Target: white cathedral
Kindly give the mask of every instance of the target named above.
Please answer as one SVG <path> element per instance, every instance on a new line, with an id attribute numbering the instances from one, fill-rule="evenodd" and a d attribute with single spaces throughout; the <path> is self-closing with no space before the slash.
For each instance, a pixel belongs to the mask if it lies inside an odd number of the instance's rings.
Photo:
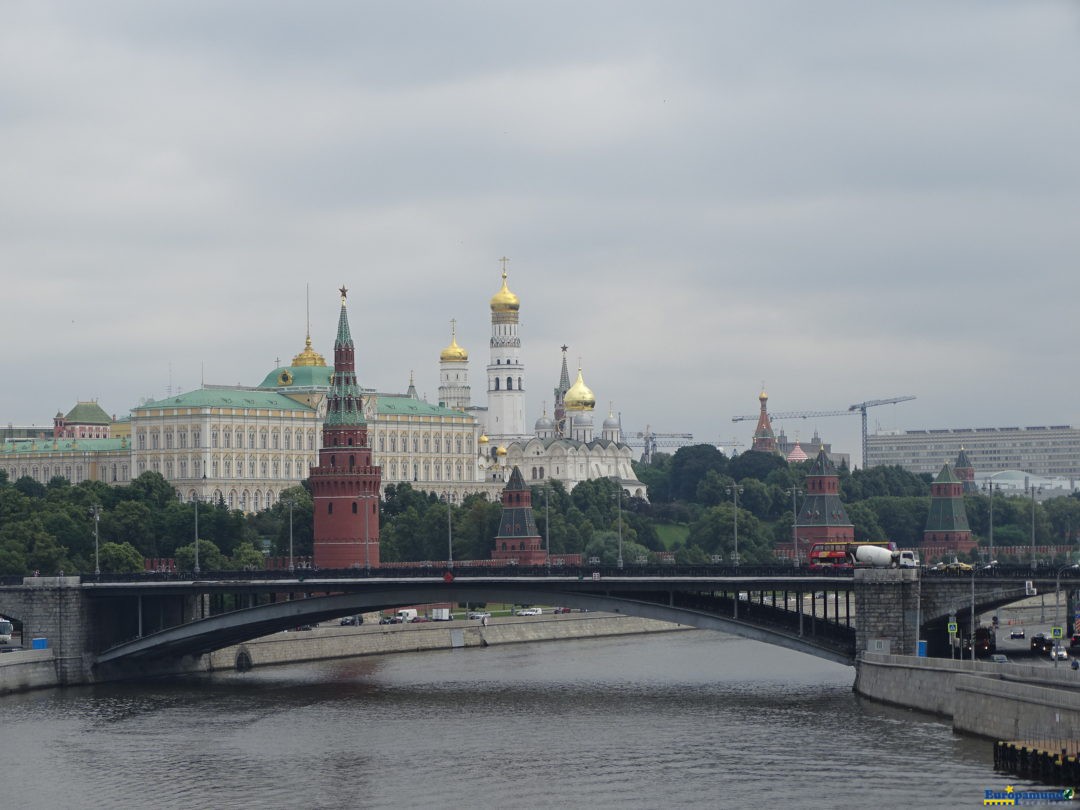
<path id="1" fill-rule="evenodd" d="M 554 389 L 555 411 L 553 419 L 544 412 L 536 421 L 532 433 L 525 430 L 525 369 L 520 356 L 519 316 L 521 299 L 509 290 L 504 262 L 501 289 L 490 299 L 491 319 L 490 359 L 487 368 L 487 408 L 472 405 L 468 369 L 468 352 L 456 342 L 456 325 L 452 321 L 451 344 L 440 353 L 439 405 L 476 416 L 481 432 L 478 442 L 477 467 L 488 480 L 505 481 L 515 466 L 520 469 L 527 483 L 539 484 L 548 479 L 559 480 L 569 492 L 578 482 L 606 477 L 617 480 L 629 497 L 647 498 L 645 485 L 636 478 L 632 468 L 633 449 L 621 441 L 619 422 L 610 411 L 598 436 L 594 435 L 593 413 L 597 399 L 585 383 L 580 366 L 574 384 L 570 386 L 564 345 L 559 385 Z"/>

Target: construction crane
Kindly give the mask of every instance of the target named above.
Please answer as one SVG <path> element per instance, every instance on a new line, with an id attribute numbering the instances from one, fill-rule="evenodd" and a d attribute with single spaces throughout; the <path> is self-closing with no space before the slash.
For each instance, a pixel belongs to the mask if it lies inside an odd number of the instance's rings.
<path id="1" fill-rule="evenodd" d="M 777 420 L 795 418 L 817 418 L 850 415 L 856 412 L 860 413 L 862 418 L 861 449 L 863 466 L 866 466 L 867 442 L 867 409 L 871 407 L 908 401 L 916 399 L 915 395 L 907 395 L 892 398 L 871 400 L 851 405 L 845 410 L 821 411 L 798 411 L 767 414 L 770 420 Z M 757 420 L 761 414 L 734 416 L 732 422 L 752 420 Z"/>
<path id="2" fill-rule="evenodd" d="M 641 462 L 647 465 L 651 464 L 652 458 L 658 447 L 683 447 L 693 442 L 693 433 L 655 433 L 651 431 L 651 427 L 647 425 L 645 431 L 631 432 L 623 432 L 622 437 L 624 443 L 633 447 L 643 447 Z"/>

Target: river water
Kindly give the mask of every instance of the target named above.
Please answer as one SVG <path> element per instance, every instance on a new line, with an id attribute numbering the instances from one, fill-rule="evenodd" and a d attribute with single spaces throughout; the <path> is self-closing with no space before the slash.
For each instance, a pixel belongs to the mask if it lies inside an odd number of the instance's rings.
<path id="1" fill-rule="evenodd" d="M 1002 789 L 1009 781 L 993 772 L 991 742 L 955 736 L 948 724 L 925 715 L 873 705 L 852 695 L 853 670 L 770 646 L 706 631 L 360 658 L 159 681 L 44 691 L 0 698 L 0 751 L 5 767 L 0 807 L 33 808 L 587 808 L 748 807 L 841 808 L 977 807 L 986 788 Z"/>

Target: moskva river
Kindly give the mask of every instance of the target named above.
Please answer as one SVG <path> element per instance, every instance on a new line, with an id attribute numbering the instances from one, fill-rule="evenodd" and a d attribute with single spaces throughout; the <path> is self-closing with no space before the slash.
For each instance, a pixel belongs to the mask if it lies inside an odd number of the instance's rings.
<path id="1" fill-rule="evenodd" d="M 845 808 L 978 807 L 986 789 L 1030 784 L 993 773 L 991 742 L 953 735 L 948 724 L 928 716 L 871 704 L 852 695 L 853 670 L 770 646 L 703 631 L 373 657 L 150 682 L 35 692 L 1 698 L 0 755 L 5 766 L 0 802 L 2 808 L 596 808 Z"/>

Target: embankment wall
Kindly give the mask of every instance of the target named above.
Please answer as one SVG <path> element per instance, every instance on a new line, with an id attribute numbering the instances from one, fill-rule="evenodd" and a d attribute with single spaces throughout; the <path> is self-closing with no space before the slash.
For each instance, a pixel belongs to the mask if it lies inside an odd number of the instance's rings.
<path id="1" fill-rule="evenodd" d="M 480 622 L 460 620 L 397 625 L 380 625 L 366 624 L 356 627 L 321 627 L 310 630 L 276 634 L 219 650 L 207 656 L 209 670 L 235 669 L 249 665 L 253 667 L 360 656 L 495 645 L 673 631 L 690 627 L 629 616 L 599 614 L 584 616 L 555 616 L 497 619 L 484 626 Z"/>
<path id="2" fill-rule="evenodd" d="M 857 663 L 855 690 L 859 695 L 876 701 L 950 717 L 955 731 L 1001 740 L 1056 739 L 1076 735 L 1080 730 L 1080 673 L 1064 665 L 1056 668 L 1043 665 L 1004 664 L 864 653 Z"/>
<path id="3" fill-rule="evenodd" d="M 0 694 L 53 687 L 59 684 L 56 660 L 52 649 L 3 653 L 0 657 Z"/>

